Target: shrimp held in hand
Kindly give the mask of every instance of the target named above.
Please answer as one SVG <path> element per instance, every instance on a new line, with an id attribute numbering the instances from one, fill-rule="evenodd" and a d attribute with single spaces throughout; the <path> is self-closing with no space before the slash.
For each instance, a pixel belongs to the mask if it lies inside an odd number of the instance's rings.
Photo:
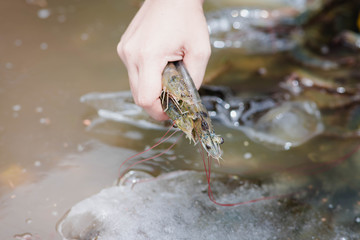
<path id="1" fill-rule="evenodd" d="M 177 61 L 168 63 L 163 72 L 162 79 L 162 84 L 163 88 L 160 97 L 163 110 L 175 124 L 180 129 L 186 134 L 186 136 L 196 144 L 199 139 L 203 147 L 210 156 L 218 160 L 222 157 L 222 152 L 220 145 L 224 142 L 223 138 L 215 134 L 209 115 L 205 107 L 202 103 L 198 92 L 191 78 L 182 61 Z"/>

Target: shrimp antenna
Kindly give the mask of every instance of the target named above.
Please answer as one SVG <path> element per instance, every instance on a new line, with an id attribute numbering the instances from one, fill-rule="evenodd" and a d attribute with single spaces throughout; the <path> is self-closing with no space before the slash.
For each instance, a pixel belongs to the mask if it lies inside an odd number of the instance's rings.
<path id="1" fill-rule="evenodd" d="M 177 130 L 166 137 L 166 136 L 170 131 L 173 128 L 174 124 L 171 127 L 153 146 L 147 149 L 128 158 L 120 165 L 119 170 L 119 174 L 118 183 L 121 179 L 130 168 L 140 163 L 153 159 L 162 155 L 169 151 L 178 141 L 179 139 L 183 134 L 181 134 L 173 144 L 168 148 L 164 151 L 154 156 L 141 160 L 138 161 L 132 164 L 125 169 L 122 174 L 120 174 L 121 170 L 121 169 L 124 165 L 126 163 L 130 160 L 147 152 L 151 150 L 167 140 L 172 137 L 175 133 L 179 132 L 179 130 Z"/>

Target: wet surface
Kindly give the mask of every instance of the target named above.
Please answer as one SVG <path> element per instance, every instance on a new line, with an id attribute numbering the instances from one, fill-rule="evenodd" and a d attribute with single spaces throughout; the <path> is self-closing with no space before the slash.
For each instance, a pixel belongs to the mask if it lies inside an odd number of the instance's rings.
<path id="1" fill-rule="evenodd" d="M 159 140 L 167 127 L 152 128 L 144 127 L 141 120 L 138 125 L 119 121 L 111 114 L 113 101 L 102 106 L 80 102 L 80 97 L 92 92 L 116 92 L 128 89 L 127 73 L 116 54 L 115 48 L 120 36 L 137 10 L 138 1 L 98 1 L 72 0 L 56 1 L 26 0 L 0 3 L 0 53 L 0 159 L 0 238 L 5 239 L 61 239 L 56 230 L 56 225 L 69 209 L 77 203 L 116 183 L 120 165 L 125 159 L 148 148 Z M 284 207 L 278 207 L 276 201 L 250 204 L 248 208 L 261 209 L 265 205 L 278 208 L 279 216 L 289 216 L 294 222 L 296 232 L 301 227 L 308 238 L 321 239 L 328 236 L 338 239 L 357 239 L 351 234 L 360 232 L 359 158 L 358 147 L 359 109 L 356 102 L 344 107 L 348 98 L 341 99 L 312 89 L 297 97 L 316 102 L 325 120 L 325 134 L 317 135 L 296 147 L 292 147 L 287 150 L 275 148 L 253 140 L 242 132 L 215 122 L 216 132 L 224 137 L 223 151 L 224 155 L 220 166 L 214 163 L 213 170 L 224 175 L 240 175 L 245 181 L 255 181 L 267 186 L 274 186 L 282 192 L 291 193 L 304 190 L 308 193 L 296 199 L 296 204 L 289 203 Z M 214 49 L 208 71 L 208 76 L 230 63 L 225 73 L 212 77 L 213 84 L 231 86 L 232 90 L 246 97 L 277 91 L 282 88 L 278 85 L 300 68 L 326 79 L 330 76 L 345 77 L 352 83 L 356 82 L 356 68 L 345 68 L 327 72 L 311 67 L 307 68 L 289 53 L 279 53 L 275 58 L 271 55 L 255 55 L 249 56 L 230 49 Z M 204 170 L 198 148 L 190 145 L 187 140 L 176 135 L 166 143 L 145 153 L 140 160 L 165 151 L 173 142 L 177 141 L 176 147 L 152 161 L 138 165 L 134 168 L 155 175 L 176 170 Z M 323 231 L 306 231 L 308 225 L 296 225 L 296 220 L 301 220 L 321 222 L 325 224 Z M 129 225 L 137 227 L 137 219 Z M 343 115 L 345 124 L 337 118 Z M 236 203 L 242 199 L 227 199 Z M 344 130 L 352 134 L 343 135 Z M 275 230 L 269 227 L 269 233 Z M 336 232 L 330 229 L 341 229 Z"/>

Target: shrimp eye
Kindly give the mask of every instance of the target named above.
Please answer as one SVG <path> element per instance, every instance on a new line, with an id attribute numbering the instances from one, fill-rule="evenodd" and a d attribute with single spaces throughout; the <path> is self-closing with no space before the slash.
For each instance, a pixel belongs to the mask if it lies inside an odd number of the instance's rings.
<path id="1" fill-rule="evenodd" d="M 206 146 L 207 150 L 210 150 L 211 149 L 211 145 L 210 147 L 207 143 Z"/>
<path id="2" fill-rule="evenodd" d="M 220 138 L 220 144 L 223 144 L 224 142 L 224 140 L 221 136 Z"/>
<path id="3" fill-rule="evenodd" d="M 205 131 L 209 129 L 208 125 L 206 121 L 202 121 L 201 124 L 202 129 Z"/>

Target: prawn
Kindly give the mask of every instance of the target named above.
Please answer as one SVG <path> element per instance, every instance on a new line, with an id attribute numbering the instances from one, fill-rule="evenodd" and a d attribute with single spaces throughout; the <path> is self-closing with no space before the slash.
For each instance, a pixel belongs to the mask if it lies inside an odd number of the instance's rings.
<path id="1" fill-rule="evenodd" d="M 216 135 L 207 110 L 203 104 L 202 104 L 200 96 L 191 77 L 185 67 L 182 61 L 177 61 L 175 62 L 169 62 L 165 68 L 162 75 L 162 84 L 163 88 L 160 97 L 162 107 L 164 111 L 179 129 L 183 131 L 190 140 L 197 144 L 199 139 L 203 147 L 210 156 L 217 160 L 221 159 L 222 153 L 220 146 L 224 141 L 222 137 L 218 135 Z"/>

